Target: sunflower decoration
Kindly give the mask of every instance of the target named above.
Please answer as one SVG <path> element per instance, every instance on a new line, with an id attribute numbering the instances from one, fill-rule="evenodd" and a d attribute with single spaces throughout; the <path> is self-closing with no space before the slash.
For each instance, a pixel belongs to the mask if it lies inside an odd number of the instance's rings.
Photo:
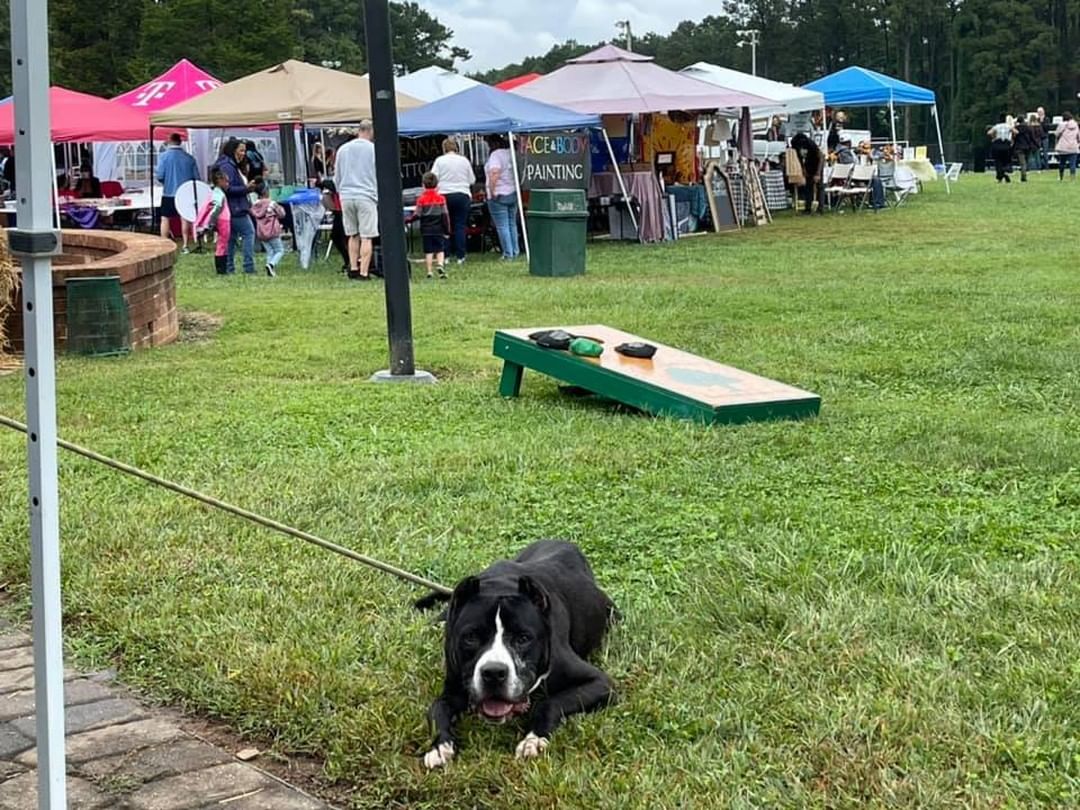
<path id="1" fill-rule="evenodd" d="M 7 336 L 5 332 L 6 317 L 14 302 L 19 283 L 19 277 L 16 264 L 9 253 L 6 231 L 0 230 L 0 357 L 4 356 L 7 343 Z"/>

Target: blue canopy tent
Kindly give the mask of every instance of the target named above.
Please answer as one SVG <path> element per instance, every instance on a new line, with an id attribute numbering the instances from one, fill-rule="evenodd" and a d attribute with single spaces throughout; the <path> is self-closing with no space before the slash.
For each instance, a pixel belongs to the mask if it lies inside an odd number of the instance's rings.
<path id="1" fill-rule="evenodd" d="M 564 130 L 595 129 L 602 131 L 624 198 L 628 196 L 612 147 L 598 115 L 581 113 L 534 100 L 485 85 L 480 85 L 399 114 L 399 134 L 404 137 L 446 134 L 507 134 L 510 143 L 515 175 L 519 177 L 514 134 Z M 519 183 L 517 193 L 527 255 L 530 251 Z"/>
<path id="2" fill-rule="evenodd" d="M 598 115 L 580 113 L 533 100 L 488 86 L 478 86 L 401 113 L 399 117 L 399 134 L 408 137 L 448 133 L 471 134 L 511 133 L 600 128 L 602 124 Z"/>
<path id="3" fill-rule="evenodd" d="M 882 105 L 889 107 L 892 142 L 896 143 L 895 120 L 895 107 L 900 106 L 930 106 L 938 137 L 941 160 L 945 160 L 941 130 L 935 92 L 859 66 L 852 66 L 804 85 L 804 89 L 823 93 L 827 106 L 859 106 Z M 947 173 L 945 179 L 946 191 L 950 191 Z"/>

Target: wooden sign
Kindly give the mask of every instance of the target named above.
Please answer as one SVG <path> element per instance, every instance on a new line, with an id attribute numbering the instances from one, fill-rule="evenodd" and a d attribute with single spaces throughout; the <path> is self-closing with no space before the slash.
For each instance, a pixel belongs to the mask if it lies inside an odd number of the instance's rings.
<path id="1" fill-rule="evenodd" d="M 706 167 L 704 177 L 706 195 L 708 200 L 714 229 L 717 233 L 736 230 L 742 228 L 736 213 L 734 196 L 729 178 L 718 161 L 710 161 Z"/>

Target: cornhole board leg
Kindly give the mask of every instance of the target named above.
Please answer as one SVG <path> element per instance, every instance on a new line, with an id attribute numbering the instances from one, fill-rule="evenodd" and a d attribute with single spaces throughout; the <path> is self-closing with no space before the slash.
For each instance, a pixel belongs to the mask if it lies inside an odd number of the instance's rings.
<path id="1" fill-rule="evenodd" d="M 524 370 L 524 366 L 508 361 L 505 361 L 500 381 L 500 395 L 505 398 L 515 398 L 519 396 Z"/>

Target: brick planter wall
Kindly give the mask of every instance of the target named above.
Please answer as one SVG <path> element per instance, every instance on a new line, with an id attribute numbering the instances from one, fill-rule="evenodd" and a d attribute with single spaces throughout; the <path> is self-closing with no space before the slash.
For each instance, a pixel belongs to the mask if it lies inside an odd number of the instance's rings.
<path id="1" fill-rule="evenodd" d="M 167 344 L 176 340 L 179 332 L 174 270 L 176 247 L 171 241 L 148 235 L 117 231 L 64 230 L 63 234 L 64 256 L 57 258 L 53 270 L 54 333 L 57 351 L 62 350 L 66 341 L 66 279 L 118 275 L 129 312 L 132 350 Z M 14 351 L 21 352 L 23 347 L 22 300 L 20 295 L 6 322 L 7 335 Z"/>

